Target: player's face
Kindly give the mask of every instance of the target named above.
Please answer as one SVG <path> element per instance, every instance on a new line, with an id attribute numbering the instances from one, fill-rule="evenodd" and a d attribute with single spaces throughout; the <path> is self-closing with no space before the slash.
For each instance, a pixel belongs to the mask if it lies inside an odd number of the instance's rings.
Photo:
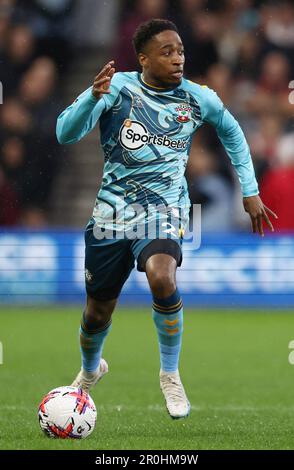
<path id="1" fill-rule="evenodd" d="M 152 85 L 157 86 L 168 86 L 179 85 L 182 81 L 184 61 L 185 63 L 184 48 L 181 39 L 175 31 L 167 30 L 154 36 L 147 44 L 144 53 L 139 54 L 139 60 L 142 67 L 145 80 Z"/>

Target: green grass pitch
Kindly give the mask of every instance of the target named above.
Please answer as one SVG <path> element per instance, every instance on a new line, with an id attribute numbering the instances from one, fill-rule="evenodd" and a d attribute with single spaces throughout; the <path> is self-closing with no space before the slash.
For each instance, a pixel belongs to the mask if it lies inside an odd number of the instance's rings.
<path id="1" fill-rule="evenodd" d="M 110 371 L 91 393 L 98 410 L 97 426 L 91 436 L 83 441 L 66 441 L 46 438 L 38 427 L 37 408 L 43 395 L 54 387 L 69 384 L 79 369 L 80 363 L 77 335 L 81 309 L 64 307 L 5 308 L 0 309 L 0 340 L 3 346 L 3 363 L 0 367 L 0 449 L 166 449 L 294 449 L 294 365 L 290 365 L 288 344 L 294 337 L 294 313 L 290 311 L 200 310 L 185 309 L 185 327 L 181 360 L 181 376 L 192 406 L 190 418 L 173 422 L 166 412 L 158 381 L 159 365 L 157 338 L 150 313 L 147 309 L 119 308 L 113 318 L 113 329 L 105 345 L 104 356 L 109 363 Z"/>

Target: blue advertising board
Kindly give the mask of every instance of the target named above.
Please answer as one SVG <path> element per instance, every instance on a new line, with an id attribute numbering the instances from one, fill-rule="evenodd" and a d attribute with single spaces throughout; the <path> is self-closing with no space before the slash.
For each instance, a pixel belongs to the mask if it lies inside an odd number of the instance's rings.
<path id="1" fill-rule="evenodd" d="M 290 234 L 278 235 L 268 235 L 262 239 L 257 236 L 240 234 L 203 234 L 200 249 L 193 249 L 184 243 L 184 259 L 181 267 L 177 273 L 178 286 L 184 298 L 186 305 L 197 306 L 263 306 L 294 307 L 294 236 Z M 83 233 L 76 231 L 49 231 L 43 232 L 1 231 L 0 236 L 0 304 L 22 304 L 79 303 L 85 301 L 84 280 L 84 248 Z M 151 299 L 145 274 L 134 270 L 125 285 L 119 303 L 149 304 Z"/>

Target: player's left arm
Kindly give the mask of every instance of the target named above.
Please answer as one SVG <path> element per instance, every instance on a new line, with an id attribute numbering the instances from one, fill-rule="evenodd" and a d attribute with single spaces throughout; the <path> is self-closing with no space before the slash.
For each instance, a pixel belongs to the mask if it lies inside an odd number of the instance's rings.
<path id="1" fill-rule="evenodd" d="M 268 215 L 278 218 L 276 214 L 264 205 L 259 195 L 258 185 L 256 180 L 255 173 L 249 148 L 243 132 L 239 124 L 229 111 L 225 108 L 221 100 L 213 90 L 206 88 L 204 92 L 205 98 L 203 109 L 203 120 L 213 125 L 238 175 L 242 190 L 244 208 L 251 218 L 252 229 L 253 233 L 257 232 L 264 237 L 263 220 L 267 224 L 271 231 L 275 231 Z"/>

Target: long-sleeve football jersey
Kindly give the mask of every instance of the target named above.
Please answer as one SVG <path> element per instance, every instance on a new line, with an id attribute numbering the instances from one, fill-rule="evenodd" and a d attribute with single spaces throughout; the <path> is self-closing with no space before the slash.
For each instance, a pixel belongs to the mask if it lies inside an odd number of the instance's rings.
<path id="1" fill-rule="evenodd" d="M 98 101 L 93 95 L 91 86 L 77 98 L 74 103 L 61 113 L 57 121 L 57 139 L 62 144 L 69 144 L 79 141 L 95 127 L 98 121 L 100 125 L 100 137 L 105 159 L 102 183 L 97 195 L 93 213 L 93 217 L 98 225 L 119 230 L 121 219 L 118 215 L 123 209 L 124 223 L 135 219 L 133 205 L 139 205 L 147 211 L 149 206 L 163 206 L 180 214 L 182 226 L 187 223 L 190 204 L 185 176 L 184 176 L 193 134 L 203 123 L 208 123 L 215 127 L 217 133 L 238 174 L 243 196 L 258 195 L 258 187 L 248 145 L 239 124 L 225 107 L 215 92 L 207 87 L 199 85 L 183 78 L 180 85 L 172 89 L 156 88 L 145 83 L 138 72 L 118 72 L 111 79 L 110 94 L 104 94 Z"/>

